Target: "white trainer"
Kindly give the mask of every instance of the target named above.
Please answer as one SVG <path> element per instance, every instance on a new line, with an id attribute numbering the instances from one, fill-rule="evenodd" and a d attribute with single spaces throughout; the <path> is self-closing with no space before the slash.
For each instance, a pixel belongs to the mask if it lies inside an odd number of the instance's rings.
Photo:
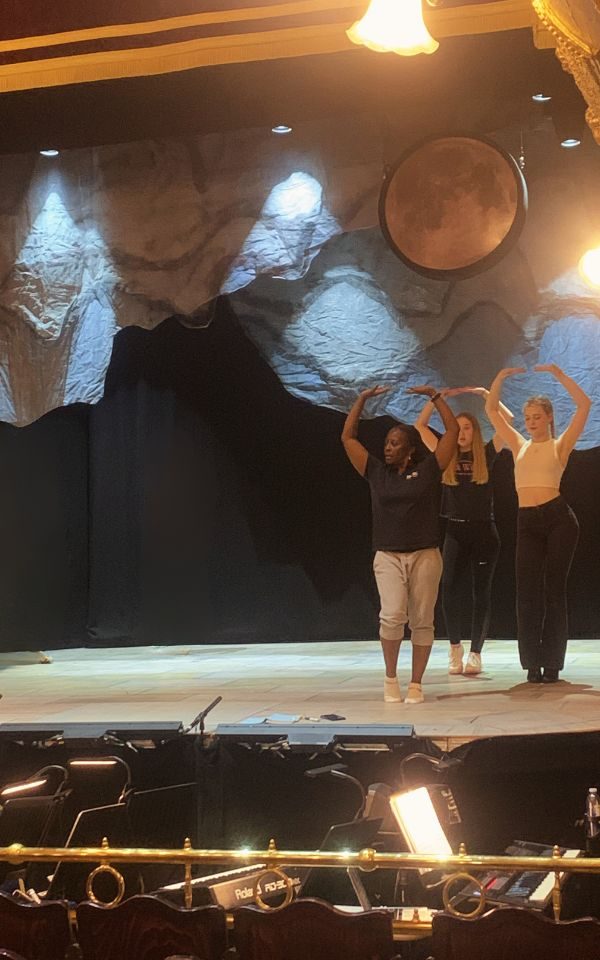
<path id="1" fill-rule="evenodd" d="M 482 664 L 481 655 L 471 651 L 468 655 L 464 670 L 464 675 L 479 675 L 482 671 Z"/>
<path id="2" fill-rule="evenodd" d="M 448 673 L 451 675 L 463 674 L 463 662 L 464 648 L 462 643 L 449 645 L 448 662 Z"/>
<path id="3" fill-rule="evenodd" d="M 397 678 L 398 677 L 390 678 L 386 676 L 384 680 L 384 702 L 397 703 L 402 702 L 401 692 Z"/>
<path id="4" fill-rule="evenodd" d="M 411 682 L 408 687 L 407 695 L 405 699 L 405 704 L 416 704 L 423 703 L 425 699 L 420 683 Z"/>

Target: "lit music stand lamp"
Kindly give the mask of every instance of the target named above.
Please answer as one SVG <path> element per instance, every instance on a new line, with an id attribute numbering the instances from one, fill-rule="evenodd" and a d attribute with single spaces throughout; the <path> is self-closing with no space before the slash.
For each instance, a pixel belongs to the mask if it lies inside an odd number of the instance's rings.
<path id="1" fill-rule="evenodd" d="M 443 856 L 452 856 L 453 852 L 435 809 L 429 791 L 425 786 L 392 795 L 390 799 L 390 805 L 399 827 L 403 834 L 409 847 L 410 852 L 424 855 L 431 854 Z"/>
<path id="2" fill-rule="evenodd" d="M 425 786 L 393 794 L 390 798 L 390 807 L 411 853 L 427 855 L 452 856 L 453 851 L 433 803 L 429 789 Z M 436 868 L 418 868 L 418 873 L 424 890 L 431 890 L 447 879 L 447 875 Z"/>
<path id="3" fill-rule="evenodd" d="M 114 755 L 106 756 L 79 758 L 69 759 L 68 764 L 70 769 L 77 768 L 88 768 L 93 771 L 99 769 L 114 768 L 118 767 L 124 770 L 125 776 L 124 782 L 116 803 L 120 803 L 125 801 L 132 789 L 132 777 L 131 770 L 127 762 L 121 757 Z"/>

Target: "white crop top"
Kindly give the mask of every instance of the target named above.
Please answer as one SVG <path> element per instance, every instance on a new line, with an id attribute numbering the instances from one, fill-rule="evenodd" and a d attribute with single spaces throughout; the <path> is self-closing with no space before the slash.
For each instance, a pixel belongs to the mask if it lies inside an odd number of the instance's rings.
<path id="1" fill-rule="evenodd" d="M 515 461 L 514 476 L 517 490 L 526 487 L 542 487 L 558 489 L 564 469 L 559 458 L 556 439 L 552 438 L 542 442 L 526 441 L 520 449 Z"/>

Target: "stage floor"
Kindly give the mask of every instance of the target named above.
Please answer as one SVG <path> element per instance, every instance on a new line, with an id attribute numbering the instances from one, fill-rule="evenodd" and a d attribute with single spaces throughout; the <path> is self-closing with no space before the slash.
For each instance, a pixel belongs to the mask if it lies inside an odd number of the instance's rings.
<path id="1" fill-rule="evenodd" d="M 97 721 L 101 722 L 182 720 L 185 725 L 218 694 L 224 698 L 207 719 L 207 731 L 222 723 L 234 723 L 279 712 L 313 718 L 333 712 L 353 723 L 411 723 L 417 734 L 437 740 L 446 748 L 480 737 L 600 730 L 600 641 L 571 640 L 563 681 L 550 686 L 525 684 L 514 641 L 488 641 L 483 655 L 485 671 L 479 677 L 447 676 L 447 642 L 436 641 L 424 684 L 426 703 L 419 705 L 385 704 L 382 699 L 382 661 L 378 642 L 356 642 L 250 645 L 216 645 L 193 647 L 145 647 L 48 651 L 52 663 L 27 663 L 28 654 L 0 654 L 0 723 Z M 410 647 L 407 643 L 401 651 L 399 676 L 406 688 Z"/>

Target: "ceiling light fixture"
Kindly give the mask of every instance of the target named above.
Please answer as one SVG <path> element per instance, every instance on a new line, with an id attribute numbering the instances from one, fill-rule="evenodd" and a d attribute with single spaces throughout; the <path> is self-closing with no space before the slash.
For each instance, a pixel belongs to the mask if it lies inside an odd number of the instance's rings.
<path id="1" fill-rule="evenodd" d="M 420 53 L 431 54 L 438 49 L 439 44 L 429 33 L 423 19 L 421 0 L 372 0 L 363 18 L 354 23 L 350 29 L 346 31 L 348 37 L 353 43 L 365 46 L 377 52 L 393 52 L 402 56 L 412 56 Z"/>
<path id="2" fill-rule="evenodd" d="M 544 103 L 552 100 L 552 96 L 541 93 L 533 94 L 531 98 L 534 102 L 540 103 Z"/>
<path id="3" fill-rule="evenodd" d="M 572 149 L 580 146 L 581 142 L 578 138 L 570 137 L 561 141 L 561 147 L 568 149 Z"/>
<path id="4" fill-rule="evenodd" d="M 39 151 L 40 155 L 49 158 L 55 157 L 59 155 L 59 150 L 53 148 L 51 149 L 44 149 Z"/>
<path id="5" fill-rule="evenodd" d="M 284 124 L 280 124 L 272 127 L 272 133 L 278 135 L 284 135 L 292 133 L 292 127 Z"/>

